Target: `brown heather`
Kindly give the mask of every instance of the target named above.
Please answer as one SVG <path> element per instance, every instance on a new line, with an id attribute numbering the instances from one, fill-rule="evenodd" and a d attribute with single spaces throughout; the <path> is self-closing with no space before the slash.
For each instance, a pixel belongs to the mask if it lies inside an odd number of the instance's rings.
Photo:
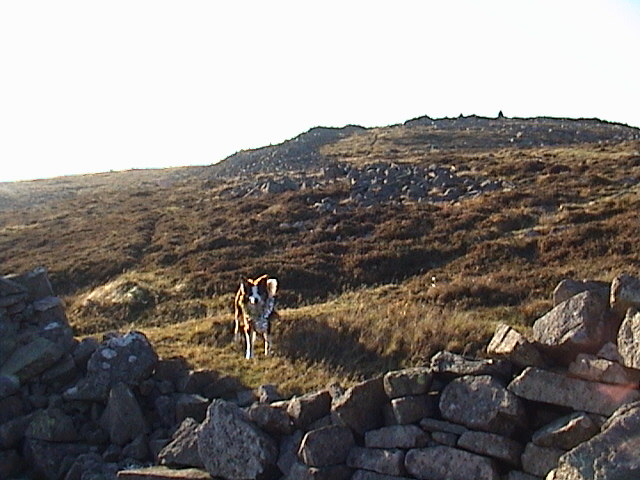
<path id="1" fill-rule="evenodd" d="M 469 353 L 480 351 L 499 320 L 526 328 L 551 305 L 548 293 L 564 277 L 610 280 L 621 271 L 639 271 L 640 141 L 634 140 L 571 144 L 571 137 L 550 146 L 512 145 L 503 129 L 458 131 L 410 125 L 364 130 L 320 148 L 325 161 L 339 161 L 361 166 L 382 160 L 417 165 L 455 165 L 457 171 L 503 181 L 509 187 L 452 203 L 380 203 L 372 206 L 348 208 L 349 184 L 343 181 L 329 182 L 317 188 L 237 198 L 229 193 L 236 185 L 256 180 L 240 176 L 216 178 L 215 166 L 102 174 L 0 185 L 0 273 L 22 272 L 45 264 L 58 293 L 65 295 L 70 321 L 78 335 L 97 335 L 113 329 L 140 329 L 148 335 L 162 357 L 185 356 L 194 368 L 211 367 L 252 387 L 265 383 L 277 383 L 285 393 L 308 391 L 335 381 L 348 383 L 390 368 L 419 364 L 440 348 Z M 268 273 L 279 278 L 281 319 L 274 327 L 274 357 L 244 361 L 241 346 L 232 344 L 232 298 L 240 276 Z M 340 206 L 334 214 L 313 206 L 327 197 Z M 604 137 L 611 125 L 597 122 L 592 125 Z"/>

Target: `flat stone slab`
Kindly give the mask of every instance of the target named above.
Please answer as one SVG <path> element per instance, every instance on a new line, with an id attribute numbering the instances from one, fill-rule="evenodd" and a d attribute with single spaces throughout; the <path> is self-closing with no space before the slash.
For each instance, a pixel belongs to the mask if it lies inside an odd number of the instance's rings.
<path id="1" fill-rule="evenodd" d="M 119 471 L 116 477 L 129 480 L 212 480 L 211 475 L 203 470 L 193 468 L 183 469 L 173 469 L 162 466 L 154 466 L 143 468 Z"/>
<path id="2" fill-rule="evenodd" d="M 508 385 L 508 390 L 520 397 L 530 400 L 562 406 L 569 407 L 577 411 L 584 411 L 608 416 L 622 405 L 640 399 L 640 392 L 636 389 L 623 386 L 586 381 L 532 367 L 528 367 Z"/>

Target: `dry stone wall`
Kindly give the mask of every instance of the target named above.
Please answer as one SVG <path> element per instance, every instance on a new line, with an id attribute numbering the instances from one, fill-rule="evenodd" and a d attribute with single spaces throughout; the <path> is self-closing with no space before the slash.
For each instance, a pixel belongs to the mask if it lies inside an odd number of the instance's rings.
<path id="1" fill-rule="evenodd" d="M 631 478 L 640 475 L 636 446 L 640 443 L 640 372 L 636 353 L 640 350 L 640 279 L 622 274 L 611 283 L 563 281 L 554 292 L 557 305 L 535 323 L 530 338 L 506 325 L 498 326 L 483 358 L 470 359 L 450 352 L 438 352 L 426 365 L 387 373 L 345 389 L 334 384 L 321 391 L 283 400 L 273 385 L 247 392 L 238 382 L 211 371 L 191 371 L 183 361 L 159 359 L 143 333 L 111 334 L 102 339 L 75 340 L 65 316 L 62 303 L 53 293 L 43 269 L 21 276 L 0 278 L 0 478 L 87 479 L 101 478 L 156 479 L 170 478 L 386 480 L 411 479 L 503 479 L 507 480 Z"/>

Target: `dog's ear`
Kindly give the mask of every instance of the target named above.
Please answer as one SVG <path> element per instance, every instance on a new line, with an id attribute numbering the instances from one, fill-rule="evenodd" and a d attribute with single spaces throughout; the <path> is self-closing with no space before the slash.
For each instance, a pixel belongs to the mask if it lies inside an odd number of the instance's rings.
<path id="1" fill-rule="evenodd" d="M 243 277 L 241 277 L 240 281 L 239 290 L 242 294 L 246 294 L 250 289 L 249 283 L 247 278 Z"/>
<path id="2" fill-rule="evenodd" d="M 274 297 L 276 294 L 278 286 L 278 282 L 276 278 L 271 278 L 267 280 L 267 289 L 269 296 Z"/>

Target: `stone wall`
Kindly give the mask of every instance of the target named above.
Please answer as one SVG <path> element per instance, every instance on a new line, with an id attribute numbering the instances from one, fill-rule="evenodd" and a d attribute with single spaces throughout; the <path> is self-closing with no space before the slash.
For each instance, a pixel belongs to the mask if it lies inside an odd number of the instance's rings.
<path id="1" fill-rule="evenodd" d="M 607 478 L 630 478 L 638 475 L 637 447 L 640 443 L 640 328 L 640 278 L 621 274 L 610 284 L 564 280 L 554 292 L 555 307 L 535 323 L 528 338 L 506 324 L 498 326 L 483 358 L 472 359 L 441 351 L 423 366 L 390 372 L 346 389 L 334 384 L 321 391 L 283 400 L 272 385 L 248 392 L 235 380 L 210 371 L 190 371 L 184 361 L 159 359 L 142 333 L 112 334 L 101 340 L 74 340 L 60 300 L 54 297 L 43 269 L 22 276 L 0 278 L 0 478 L 90 479 L 119 477 L 133 479 L 185 478 L 266 479 L 505 479 L 509 480 Z"/>

